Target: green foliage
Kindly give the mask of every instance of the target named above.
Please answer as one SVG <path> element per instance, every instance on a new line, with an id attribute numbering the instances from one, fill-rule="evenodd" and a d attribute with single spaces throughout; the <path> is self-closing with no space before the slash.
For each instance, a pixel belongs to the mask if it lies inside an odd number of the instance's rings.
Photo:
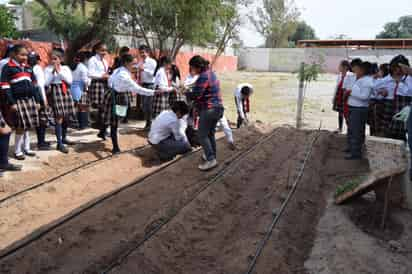
<path id="1" fill-rule="evenodd" d="M 354 190 L 365 180 L 366 176 L 360 176 L 350 180 L 344 184 L 338 187 L 335 192 L 335 197 L 337 197 L 341 196 L 341 195 Z"/>
<path id="2" fill-rule="evenodd" d="M 0 5 L 0 35 L 1 37 L 12 38 L 17 38 L 19 35 L 14 22 L 14 17 L 4 5 Z"/>
<path id="3" fill-rule="evenodd" d="M 287 47 L 289 44 L 288 38 L 296 31 L 298 24 L 298 20 L 300 16 L 300 12 L 296 6 L 294 0 L 263 0 L 263 7 L 259 7 L 257 10 L 257 16 L 249 16 L 249 18 L 254 25 L 257 31 L 265 37 L 265 47 L 272 48 Z"/>
<path id="4" fill-rule="evenodd" d="M 313 28 L 304 21 L 300 21 L 297 26 L 296 31 L 289 37 L 289 41 L 296 45 L 299 40 L 313 40 L 318 39 L 316 36 L 315 31 Z"/>
<path id="5" fill-rule="evenodd" d="M 398 21 L 396 22 L 390 22 L 386 24 L 385 23 L 384 29 L 381 33 L 376 36 L 376 38 L 381 39 L 386 39 L 407 38 L 412 38 L 412 15 L 408 16 L 406 16 L 400 17 Z"/>
<path id="6" fill-rule="evenodd" d="M 122 6 L 122 12 L 118 13 L 122 22 L 119 27 L 133 28 L 137 28 L 149 45 L 162 51 L 168 51 L 170 55 L 174 57 L 184 43 L 192 44 L 202 46 L 206 46 L 219 40 L 219 37 L 228 36 L 224 28 L 230 24 L 230 37 L 234 28 L 231 27 L 232 20 L 237 13 L 235 4 L 239 1 L 231 0 L 227 1 L 223 0 L 210 0 L 206 1 L 190 0 L 126 0 Z"/>
<path id="7" fill-rule="evenodd" d="M 313 81 L 317 81 L 321 73 L 323 73 L 323 69 L 322 68 L 323 63 L 322 59 L 317 61 L 312 61 L 312 63 L 308 64 L 304 63 L 303 66 L 303 70 L 299 70 L 298 75 L 297 74 L 298 79 L 304 82 L 305 83 L 305 87 L 310 83 Z"/>
<path id="8" fill-rule="evenodd" d="M 66 5 L 65 1 L 49 1 L 57 22 L 52 21 L 50 17 L 48 12 L 42 6 L 37 3 L 33 3 L 32 6 L 33 14 L 40 19 L 40 26 L 50 29 L 55 33 L 63 37 L 67 40 L 72 40 L 74 39 L 88 28 L 88 18 L 82 16 L 80 9 L 74 9 Z"/>

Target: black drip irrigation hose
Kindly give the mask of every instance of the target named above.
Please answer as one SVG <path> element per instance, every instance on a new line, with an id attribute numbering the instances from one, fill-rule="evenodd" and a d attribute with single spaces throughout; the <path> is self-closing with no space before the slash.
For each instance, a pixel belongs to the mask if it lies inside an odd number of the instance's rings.
<path id="1" fill-rule="evenodd" d="M 317 134 L 310 143 L 308 147 L 306 155 L 301 167 L 298 175 L 285 201 L 283 202 L 279 211 L 273 210 L 273 219 L 271 223 L 267 229 L 267 231 L 264 237 L 260 242 L 257 249 L 252 261 L 250 264 L 246 274 L 251 274 L 254 272 L 257 262 L 272 234 L 275 227 L 279 221 L 283 214 L 289 202 L 295 193 L 300 182 L 304 174 L 305 169 L 308 161 L 311 156 L 315 142 L 316 142 L 320 135 L 320 127 Z"/>
<path id="2" fill-rule="evenodd" d="M 26 193 L 39 188 L 45 185 L 50 184 L 58 180 L 59 179 L 77 171 L 91 166 L 99 162 L 110 159 L 117 156 L 118 155 L 109 155 L 92 161 L 91 161 L 79 166 L 69 170 L 45 181 L 34 185 L 17 192 L 10 195 L 4 198 L 0 199 L 0 205 L 12 199 L 22 195 Z M 123 151 L 119 154 L 125 154 L 133 152 L 138 152 L 143 150 L 149 147 L 151 145 L 143 145 L 145 146 L 140 146 L 129 150 Z"/>
<path id="3" fill-rule="evenodd" d="M 171 215 L 164 219 L 165 220 L 150 231 L 150 232 L 146 234 L 144 238 L 138 242 L 132 247 L 126 251 L 115 260 L 104 270 L 100 274 L 106 274 L 112 271 L 115 267 L 119 266 L 134 252 L 146 242 L 152 238 L 156 234 L 166 225 L 172 221 L 179 213 L 189 205 L 201 194 L 205 191 L 212 185 L 225 175 L 231 170 L 239 165 L 243 159 L 247 157 L 251 153 L 255 151 L 258 147 L 269 140 L 278 132 L 279 128 L 270 133 L 268 136 L 263 137 L 254 145 L 248 149 L 244 151 L 239 153 L 231 159 L 231 163 L 227 166 L 221 170 L 201 188 L 194 194 L 192 198 L 179 208 Z"/>
<path id="4" fill-rule="evenodd" d="M 17 243 L 12 245 L 4 250 L 0 252 L 0 261 L 14 254 L 28 246 L 66 223 L 107 200 L 128 189 L 141 184 L 147 179 L 151 177 L 164 170 L 170 166 L 194 154 L 201 149 L 196 149 L 191 152 L 165 164 L 159 168 L 145 175 L 132 183 L 126 185 L 118 189 L 106 194 L 87 203 L 83 206 L 71 212 L 70 213 L 54 222 L 35 231 L 33 233 Z M 137 149 L 133 149 L 122 152 L 125 153 L 132 152 L 138 150 L 143 150 L 150 145 L 146 145 Z M 107 159 L 115 157 L 111 155 L 104 158 Z M 63 174 L 57 177 L 65 176 Z M 42 185 L 47 184 L 45 181 Z M 83 168 L 80 167 L 76 169 Z"/>

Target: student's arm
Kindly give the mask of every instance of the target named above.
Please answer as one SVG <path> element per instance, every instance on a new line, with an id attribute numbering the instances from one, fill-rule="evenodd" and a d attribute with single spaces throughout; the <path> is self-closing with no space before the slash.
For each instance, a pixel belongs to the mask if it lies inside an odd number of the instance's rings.
<path id="1" fill-rule="evenodd" d="M 186 135 L 187 123 L 184 119 L 180 119 L 173 123 L 172 128 L 172 132 L 175 139 L 175 140 L 179 141 L 183 141 L 188 142 L 187 136 Z"/>
<path id="2" fill-rule="evenodd" d="M 52 82 L 54 78 L 53 72 L 53 68 L 49 66 L 45 70 L 45 86 L 48 87 Z"/>
<path id="3" fill-rule="evenodd" d="M 187 93 L 189 98 L 193 100 L 201 96 L 206 90 L 209 84 L 208 81 L 209 81 L 208 76 L 208 75 L 204 73 L 199 76 L 192 89 L 192 92 Z"/>
<path id="4" fill-rule="evenodd" d="M 246 117 L 244 112 L 243 105 L 242 101 L 238 93 L 236 93 L 235 97 L 236 101 L 236 105 L 238 114 L 242 119 L 245 119 Z"/>
<path id="5" fill-rule="evenodd" d="M 104 73 L 100 72 L 99 69 L 98 62 L 97 58 L 93 57 L 89 60 L 88 67 L 88 74 L 89 78 L 94 79 L 102 79 Z"/>
<path id="6" fill-rule="evenodd" d="M 9 79 L 9 70 L 7 66 L 4 66 L 1 76 L 1 81 L 0 83 L 2 91 L 3 92 L 6 94 L 6 99 L 8 104 L 11 105 L 15 105 L 16 103 L 16 101 L 12 94 Z"/>
<path id="7" fill-rule="evenodd" d="M 149 61 L 144 63 L 143 67 L 143 71 L 147 73 L 152 75 L 153 76 L 155 72 L 157 66 L 157 62 L 155 60 L 151 59 Z"/>
<path id="8" fill-rule="evenodd" d="M 84 83 L 86 88 L 90 85 L 90 78 L 88 76 L 88 70 L 86 66 L 84 65 L 82 65 L 81 68 L 81 79 L 83 83 Z"/>
<path id="9" fill-rule="evenodd" d="M 71 72 L 70 68 L 66 66 L 62 66 L 59 73 L 58 74 L 63 81 L 70 85 L 72 84 L 73 80 L 72 72 Z"/>
<path id="10" fill-rule="evenodd" d="M 174 90 L 174 88 L 173 87 L 169 87 L 169 84 L 168 80 L 167 75 L 163 69 L 162 69 L 157 72 L 155 80 L 155 84 L 160 91 L 165 92 L 170 92 Z"/>
<path id="11" fill-rule="evenodd" d="M 120 72 L 117 80 L 121 83 L 121 90 L 117 91 L 118 92 L 130 92 L 135 93 L 146 96 L 153 96 L 154 94 L 154 90 L 144 88 L 139 85 L 132 79 L 130 75 L 127 74 L 127 72 Z"/>

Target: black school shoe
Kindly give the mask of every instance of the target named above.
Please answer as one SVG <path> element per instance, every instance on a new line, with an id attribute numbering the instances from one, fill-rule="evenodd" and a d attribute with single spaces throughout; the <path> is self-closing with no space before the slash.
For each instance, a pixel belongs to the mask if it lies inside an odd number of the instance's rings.
<path id="1" fill-rule="evenodd" d="M 113 148 L 112 151 L 113 156 L 114 155 L 118 155 L 121 154 L 121 150 L 118 148 Z"/>
<path id="2" fill-rule="evenodd" d="M 29 157 L 35 157 L 36 155 L 36 153 L 32 151 L 24 151 L 24 154 Z"/>
<path id="3" fill-rule="evenodd" d="M 62 145 L 58 145 L 57 148 L 57 150 L 64 154 L 68 154 L 69 152 L 69 151 L 66 147 Z"/>
<path id="4" fill-rule="evenodd" d="M 63 142 L 63 144 L 70 146 L 72 146 L 76 144 L 75 142 L 71 141 L 67 140 L 69 139 L 65 139 L 61 142 Z"/>
<path id="5" fill-rule="evenodd" d="M 9 163 L 10 164 L 8 164 L 4 166 L 0 166 L 0 171 L 4 171 L 17 172 L 22 170 L 22 166 L 21 165 L 17 165 Z"/>
<path id="6" fill-rule="evenodd" d="M 24 158 L 26 158 L 24 154 L 23 153 L 19 155 L 15 154 L 15 159 L 19 161 L 22 161 L 26 159 Z"/>
<path id="7" fill-rule="evenodd" d="M 52 149 L 50 144 L 49 142 L 45 142 L 47 143 L 39 144 L 37 146 L 38 150 L 41 151 L 50 151 Z"/>

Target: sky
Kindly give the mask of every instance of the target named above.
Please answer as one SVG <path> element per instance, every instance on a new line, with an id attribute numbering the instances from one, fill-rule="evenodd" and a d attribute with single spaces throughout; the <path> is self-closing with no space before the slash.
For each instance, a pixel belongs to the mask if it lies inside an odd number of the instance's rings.
<path id="1" fill-rule="evenodd" d="M 392 0 L 388 1 L 380 0 L 295 0 L 296 5 L 300 8 L 302 14 L 302 18 L 315 29 L 317 36 L 321 39 L 326 39 L 340 34 L 344 34 L 354 39 L 373 39 L 382 30 L 385 23 L 392 21 L 397 21 L 398 18 L 405 15 L 412 15 L 412 0 Z M 252 24 L 245 22 L 241 30 L 241 37 L 245 45 L 249 47 L 259 46 L 263 44 L 263 38 L 257 33 Z M 241 12 L 245 14 L 255 7 L 249 7 L 247 10 Z M 254 0 L 254 6 L 261 2 L 261 0 Z"/>

